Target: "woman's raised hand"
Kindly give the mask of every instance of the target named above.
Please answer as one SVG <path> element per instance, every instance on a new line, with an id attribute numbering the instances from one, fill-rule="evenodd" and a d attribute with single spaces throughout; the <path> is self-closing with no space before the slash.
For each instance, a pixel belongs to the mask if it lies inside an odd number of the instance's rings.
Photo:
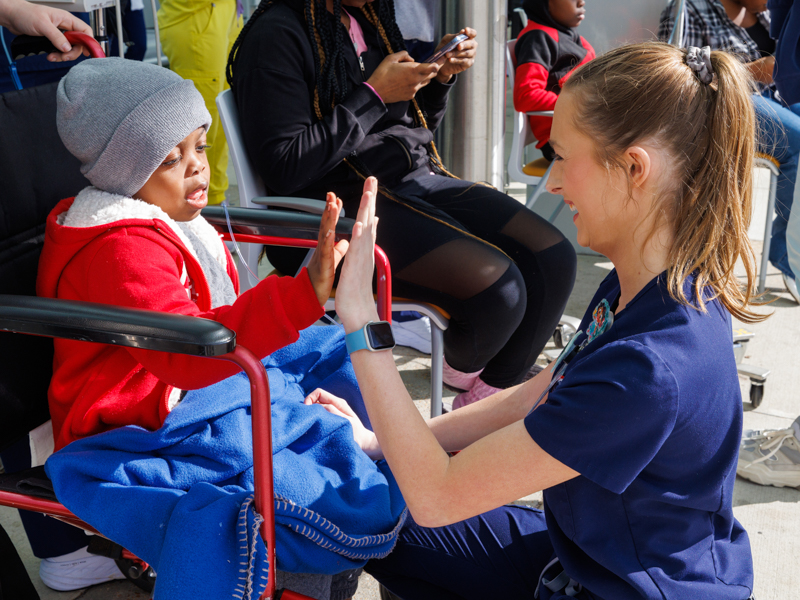
<path id="1" fill-rule="evenodd" d="M 374 265 L 374 250 L 378 219 L 375 215 L 375 207 L 378 182 L 373 176 L 365 180 L 360 206 L 347 253 L 340 276 L 336 297 L 336 311 L 342 322 L 347 333 L 360 329 L 368 322 L 378 320 L 372 289 Z"/>
<path id="2" fill-rule="evenodd" d="M 321 306 L 324 306 L 330 295 L 334 281 L 336 268 L 348 249 L 348 241 L 344 239 L 335 244 L 335 230 L 342 208 L 342 202 L 334 193 L 328 192 L 326 199 L 326 206 L 321 220 L 317 247 L 308 265 L 309 278 L 311 282 Z"/>

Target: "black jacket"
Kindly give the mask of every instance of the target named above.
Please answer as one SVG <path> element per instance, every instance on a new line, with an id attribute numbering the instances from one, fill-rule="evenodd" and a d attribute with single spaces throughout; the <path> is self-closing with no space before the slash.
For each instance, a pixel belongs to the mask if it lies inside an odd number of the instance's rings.
<path id="1" fill-rule="evenodd" d="M 347 68 L 351 91 L 321 122 L 317 120 L 313 106 L 315 75 L 313 56 L 300 0 L 283 0 L 274 5 L 253 24 L 239 51 L 233 88 L 247 151 L 271 193 L 320 198 L 329 190 L 341 195 L 360 191 L 361 181 L 342 160 L 354 153 L 378 180 L 389 187 L 408 173 L 429 165 L 428 144 L 446 109 L 447 95 L 452 83 L 443 86 L 434 80 L 417 94 L 416 98 L 426 117 L 429 129 L 415 126 L 411 102 L 401 102 L 385 105 L 369 87 L 363 84 L 388 53 L 376 30 L 357 9 L 349 11 L 362 27 L 368 49 L 362 56 L 366 73 L 362 74 L 355 51 L 345 31 Z"/>

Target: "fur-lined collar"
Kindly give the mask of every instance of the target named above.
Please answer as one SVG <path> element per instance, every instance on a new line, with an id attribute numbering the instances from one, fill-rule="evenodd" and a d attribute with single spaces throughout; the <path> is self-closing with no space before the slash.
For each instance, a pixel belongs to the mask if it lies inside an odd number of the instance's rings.
<path id="1" fill-rule="evenodd" d="M 173 220 L 159 207 L 141 200 L 102 191 L 90 185 L 80 192 L 67 212 L 58 215 L 57 220 L 58 224 L 67 227 L 82 228 L 113 224 L 123 220 L 138 219 L 149 220 L 158 219 L 164 222 L 179 238 L 194 257 L 198 258 L 194 246 L 177 223 Z M 201 215 L 192 220 L 184 223 L 203 243 L 215 259 L 223 268 L 227 268 L 227 259 L 224 245 L 217 232 Z"/>

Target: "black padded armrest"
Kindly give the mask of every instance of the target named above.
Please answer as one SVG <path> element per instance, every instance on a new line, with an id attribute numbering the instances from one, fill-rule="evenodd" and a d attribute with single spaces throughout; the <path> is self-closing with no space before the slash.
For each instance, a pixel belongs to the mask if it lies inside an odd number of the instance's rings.
<path id="1" fill-rule="evenodd" d="M 0 295 L 0 329 L 20 333 L 93 342 L 205 357 L 219 356 L 233 351 L 235 347 L 235 333 L 219 323 L 211 320 L 148 310 L 125 308 L 102 304 L 26 296 Z"/>
<path id="2" fill-rule="evenodd" d="M 269 210 L 235 207 L 228 207 L 233 233 L 280 237 L 307 240 L 317 240 L 321 216 L 312 214 L 282 210 Z M 202 209 L 202 216 L 219 231 L 227 231 L 227 224 L 224 208 L 220 206 L 211 206 Z M 338 239 L 347 238 L 352 234 L 352 230 L 355 220 L 340 217 L 336 229 L 336 235 Z"/>

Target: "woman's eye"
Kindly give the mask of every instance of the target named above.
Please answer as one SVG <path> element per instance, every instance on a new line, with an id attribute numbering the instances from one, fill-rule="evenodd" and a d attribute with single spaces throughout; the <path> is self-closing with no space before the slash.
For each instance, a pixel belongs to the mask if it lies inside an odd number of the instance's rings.
<path id="1" fill-rule="evenodd" d="M 554 154 L 553 160 L 555 161 L 559 161 L 564 159 L 559 155 L 557 154 Z"/>
<path id="2" fill-rule="evenodd" d="M 201 153 L 211 147 L 210 144 L 204 144 L 197 147 L 196 150 Z"/>
<path id="3" fill-rule="evenodd" d="M 171 160 L 166 161 L 162 163 L 162 166 L 172 166 L 176 164 L 180 161 L 182 157 L 180 156 L 179 156 Z"/>

